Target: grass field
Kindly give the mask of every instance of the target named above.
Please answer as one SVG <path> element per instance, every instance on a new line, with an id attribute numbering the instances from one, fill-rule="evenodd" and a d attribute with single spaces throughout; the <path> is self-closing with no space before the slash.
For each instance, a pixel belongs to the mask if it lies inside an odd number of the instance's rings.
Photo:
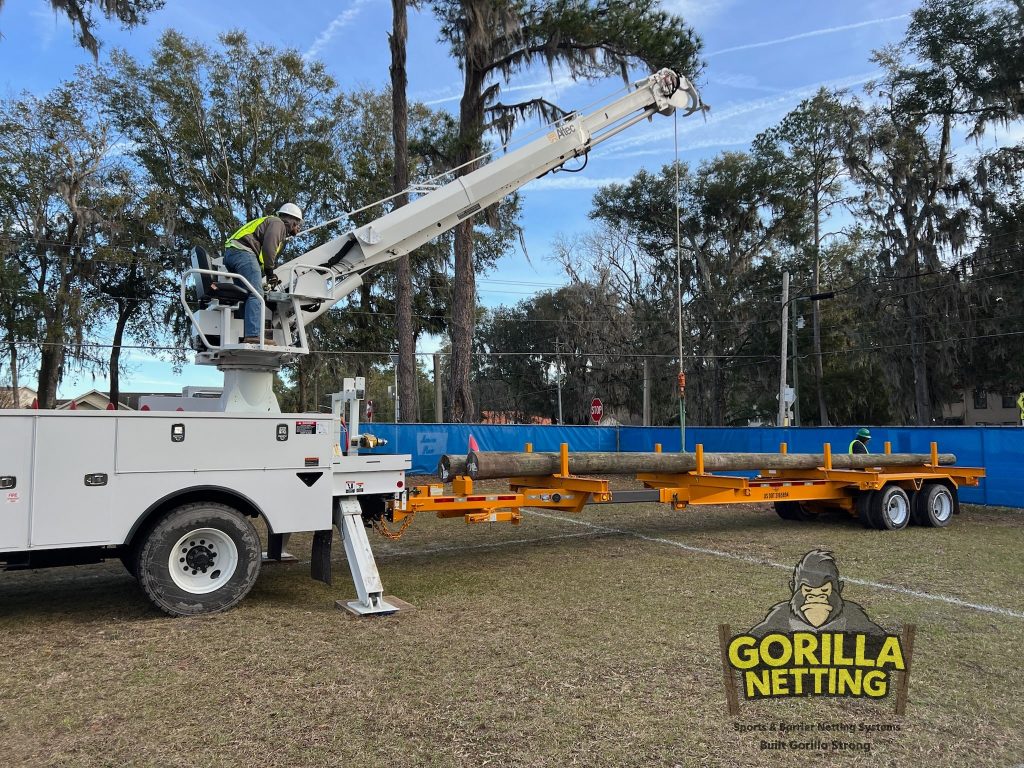
<path id="1" fill-rule="evenodd" d="M 591 506 L 581 515 L 528 513 L 522 525 L 473 526 L 421 516 L 400 542 L 372 537 L 385 587 L 417 609 L 388 618 L 356 619 L 334 608 L 334 600 L 354 595 L 338 545 L 333 588 L 311 581 L 306 563 L 267 565 L 248 599 L 227 614 L 171 620 L 153 610 L 119 563 L 0 575 L 0 752 L 6 765 L 331 766 L 772 766 L 805 765 L 1013 766 L 1024 762 L 1024 512 L 968 506 L 949 528 L 880 533 L 839 518 L 813 523 L 786 523 L 764 506 L 699 508 L 677 513 L 655 504 Z M 850 598 L 886 628 L 917 625 L 907 715 L 896 718 L 891 698 L 879 704 L 840 698 L 742 703 L 740 717 L 727 716 L 716 626 L 728 622 L 737 632 L 760 621 L 769 606 L 786 598 L 791 566 L 813 547 L 834 550 Z M 801 751 L 762 749 L 761 741 L 781 738 L 755 729 L 775 723 L 892 728 L 871 733 L 812 732 L 781 739 L 825 742 L 827 748 Z M 308 537 L 296 537 L 288 549 L 308 561 Z M 831 749 L 832 740 L 870 745 L 870 752 Z"/>

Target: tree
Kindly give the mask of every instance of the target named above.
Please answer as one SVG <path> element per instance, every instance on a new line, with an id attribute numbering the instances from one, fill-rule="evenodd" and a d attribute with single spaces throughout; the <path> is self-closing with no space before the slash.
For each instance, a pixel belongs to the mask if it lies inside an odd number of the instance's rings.
<path id="1" fill-rule="evenodd" d="M 108 361 L 109 401 L 115 403 L 119 400 L 123 348 L 129 336 L 137 343 L 157 346 L 170 335 L 165 329 L 175 330 L 175 320 L 179 314 L 179 286 L 177 270 L 179 266 L 169 234 L 173 229 L 173 220 L 168 219 L 168 212 L 174 209 L 168 193 L 147 186 L 134 170 L 120 166 L 104 191 L 104 208 L 111 211 L 111 218 L 97 239 L 96 262 L 89 279 L 89 290 L 98 308 L 114 324 Z"/>
<path id="2" fill-rule="evenodd" d="M 699 41 L 681 19 L 661 11 L 656 0 L 625 2 L 621 0 L 551 0 L 543 3 L 524 0 L 438 0 L 432 4 L 442 25 L 441 36 L 448 41 L 465 77 L 460 105 L 459 122 L 460 138 L 455 165 L 463 175 L 476 169 L 485 133 L 493 127 L 507 137 L 518 118 L 531 114 L 549 119 L 562 113 L 556 106 L 540 98 L 512 104 L 499 103 L 500 82 L 540 61 L 552 68 L 557 62 L 566 66 L 572 77 L 595 77 L 618 73 L 625 75 L 630 64 L 643 64 L 654 69 L 669 65 L 689 74 L 696 73 Z M 451 334 L 450 390 L 451 418 L 455 421 L 471 421 L 476 411 L 469 382 L 475 312 L 475 265 L 472 236 L 473 218 L 467 218 L 455 228 L 455 274 Z"/>
<path id="3" fill-rule="evenodd" d="M 1015 393 L 1024 389 L 1024 353 L 1021 342 L 1020 318 L 1024 316 L 1024 296 L 1020 289 L 1020 277 L 1024 272 L 1024 152 L 1018 146 L 985 154 L 975 162 L 972 188 L 972 209 L 977 212 L 978 231 L 969 254 L 954 265 L 953 274 L 961 304 L 962 318 L 959 381 L 966 388 Z"/>
<path id="4" fill-rule="evenodd" d="M 392 107 L 392 135 L 394 148 L 393 193 L 397 196 L 394 201 L 394 208 L 408 204 L 407 190 L 409 183 L 407 83 L 406 60 L 406 45 L 408 34 L 407 0 L 392 0 L 393 26 L 389 39 L 392 60 L 390 68 Z M 398 260 L 396 267 L 396 326 L 398 346 L 398 396 L 401 404 L 400 421 L 415 422 L 419 420 L 419 404 L 417 396 L 417 371 L 412 311 L 412 273 L 409 254 L 404 254 Z"/>
<path id="5" fill-rule="evenodd" d="M 564 349 L 589 349 L 593 367 L 602 372 L 604 378 L 599 390 L 610 412 L 618 405 L 620 420 L 643 416 L 643 357 L 652 368 L 652 423 L 667 423 L 677 418 L 676 373 L 669 368 L 678 361 L 676 317 L 675 254 L 645 231 L 614 225 L 602 217 L 596 230 L 581 237 L 558 240 L 555 245 L 555 257 L 562 266 L 584 305 L 589 307 L 576 326 L 561 324 L 558 329 L 559 338 L 565 340 Z M 672 209 L 664 207 L 664 201 L 643 194 L 652 207 L 644 225 L 674 234 Z M 657 178 L 666 184 L 650 186 L 660 194 L 672 195 L 669 179 Z M 589 419 L 589 398 L 580 414 L 585 424 Z M 642 190 L 641 185 L 630 185 L 633 190 Z"/>
<path id="6" fill-rule="evenodd" d="M 0 187 L 0 218 L 8 222 L 7 233 L 17 233 L 12 249 L 13 263 L 24 285 L 35 295 L 38 306 L 35 337 L 40 346 L 38 392 L 41 407 L 52 408 L 56 403 L 57 388 L 69 363 L 95 367 L 99 362 L 92 347 L 85 343 L 86 331 L 98 326 L 100 319 L 87 285 L 98 260 L 96 245 L 113 214 L 104 203 L 104 190 L 118 169 L 111 126 L 90 114 L 78 88 L 68 83 L 55 89 L 43 99 L 31 96 L 0 102 L 0 166 L 5 182 Z"/>
<path id="7" fill-rule="evenodd" d="M 755 139 L 756 151 L 778 163 L 779 177 L 784 189 L 797 205 L 787 202 L 795 228 L 791 236 L 793 243 L 809 252 L 812 273 L 810 292 L 821 293 L 821 250 L 825 235 L 822 228 L 834 208 L 845 202 L 842 180 L 845 170 L 842 161 L 850 117 L 849 111 L 837 94 L 832 94 L 822 89 L 784 117 L 780 124 L 769 129 Z M 816 402 L 820 425 L 828 426 L 829 419 L 825 393 L 821 338 L 821 312 L 818 302 L 814 302 L 812 310 L 812 334 L 815 369 Z"/>
<path id="8" fill-rule="evenodd" d="M 963 381 L 992 379 L 977 349 L 962 349 L 963 341 L 972 338 L 963 331 L 997 312 L 985 290 L 975 290 L 974 280 L 1000 282 L 986 267 L 1009 232 L 996 233 L 988 226 L 1012 208 L 996 202 L 990 193 L 1007 178 L 1004 172 L 1019 173 L 1024 153 L 1020 146 L 989 154 L 976 163 L 974 176 L 954 174 L 951 136 L 954 125 L 965 124 L 977 141 L 991 124 L 1004 125 L 1024 117 L 1024 58 L 1020 41 L 1024 32 L 1024 11 L 1019 0 L 948 2 L 941 0 L 927 0 L 912 15 L 904 41 L 875 55 L 886 71 L 881 87 L 890 107 L 879 106 L 872 114 L 877 129 L 879 115 L 886 114 L 889 125 L 878 142 L 888 160 L 883 184 L 874 173 L 867 185 L 877 191 L 887 186 L 892 202 L 888 226 L 880 227 L 884 254 L 894 253 L 904 292 L 915 389 L 915 417 L 919 423 L 929 423 L 931 403 L 954 399 L 947 382 L 957 380 L 956 369 L 963 368 Z M 979 245 L 973 258 L 949 270 L 951 260 L 968 245 L 976 216 Z M 939 322 L 924 324 L 923 319 L 937 305 L 950 310 L 939 314 Z M 1001 357 L 998 332 L 984 350 Z M 856 142 L 851 157 L 862 153 L 863 142 Z M 872 220 L 882 223 L 877 206 Z M 938 374 L 928 369 L 929 363 L 939 368 Z M 968 205 L 957 209 L 954 204 L 965 201 Z M 1012 213 L 1002 223 L 1011 224 Z"/>
<path id="9" fill-rule="evenodd" d="M 335 83 L 319 63 L 305 63 L 298 52 L 254 44 L 241 31 L 222 35 L 220 48 L 215 51 L 170 30 L 162 35 L 146 67 L 122 51 L 115 51 L 96 82 L 108 114 L 129 142 L 128 151 L 156 186 L 174 193 L 175 241 L 183 252 L 195 243 L 221 245 L 238 224 L 272 211 L 284 200 L 299 203 L 309 220 L 328 220 L 343 205 L 338 190 L 345 174 L 338 162 L 339 138 Z M 321 230 L 318 239 L 330 236 Z"/>
<path id="10" fill-rule="evenodd" d="M 4 343 L 7 352 L 6 359 L 0 358 L 0 371 L 5 362 L 8 368 L 11 390 L 10 407 L 20 407 L 20 372 L 28 363 L 36 358 L 37 347 L 34 341 L 35 319 L 41 306 L 41 296 L 31 291 L 27 277 L 16 260 L 20 238 L 0 223 L 0 254 L 4 255 L 0 267 L 0 316 L 4 329 Z M 5 401 L 0 407 L 9 407 Z"/>
<path id="11" fill-rule="evenodd" d="M 95 87 L 107 114 L 126 138 L 127 152 L 153 187 L 166 191 L 159 214 L 164 222 L 164 249 L 182 255 L 198 244 L 217 250 L 241 223 L 272 212 L 284 201 L 296 201 L 310 221 L 334 219 L 338 209 L 345 209 L 345 169 L 342 150 L 346 140 L 341 130 L 341 96 L 320 63 L 306 63 L 298 53 L 252 44 L 242 32 L 224 34 L 217 49 L 202 46 L 173 31 L 162 35 L 147 66 L 118 50 L 97 77 Z M 291 258 L 337 234 L 337 225 L 291 242 L 281 258 Z M 300 360 L 295 372 L 301 383 L 313 361 Z M 179 274 L 188 262 L 180 257 L 173 271 Z M 180 315 L 171 319 L 180 325 Z"/>
<path id="12" fill-rule="evenodd" d="M 748 385 L 745 376 L 768 376 L 762 361 L 752 368 L 746 355 L 756 356 L 764 351 L 766 306 L 772 299 L 764 288 L 781 284 L 778 254 L 778 236 L 787 224 L 783 195 L 770 163 L 755 155 L 725 153 L 701 164 L 695 172 L 681 166 L 678 200 L 681 213 L 683 355 L 693 355 L 688 367 L 688 405 L 698 423 L 720 425 L 755 417 L 764 404 L 747 402 L 741 394 L 749 390 L 755 400 L 771 388 Z M 658 177 L 642 170 L 628 184 L 605 187 L 595 195 L 593 217 L 634 239 L 657 265 L 662 294 L 671 297 L 671 308 L 660 316 L 675 318 L 676 228 L 676 170 L 667 166 Z"/>
<path id="13" fill-rule="evenodd" d="M 914 11 L 902 44 L 880 52 L 878 58 L 893 74 L 890 83 L 894 94 L 907 111 L 948 117 L 970 124 L 973 137 L 980 137 L 989 123 L 1005 124 L 1024 115 L 1024 59 L 1021 42 L 1024 37 L 1024 9 L 1019 0 L 926 0 Z"/>
<path id="14" fill-rule="evenodd" d="M 162 8 L 165 0 L 49 0 L 54 13 L 63 13 L 71 24 L 79 44 L 97 59 L 100 43 L 94 34 L 97 22 L 93 11 L 99 10 L 108 21 L 116 19 L 127 29 L 145 23 L 147 14 Z M 0 0 L 0 11 L 3 7 L 5 0 Z"/>
<path id="15" fill-rule="evenodd" d="M 590 422 L 590 402 L 599 394 L 621 419 L 628 420 L 640 411 L 643 381 L 636 361 L 645 348 L 636 346 L 641 334 L 629 309 L 607 281 L 574 281 L 569 285 L 554 291 L 543 292 L 510 308 L 503 308 L 485 313 L 477 339 L 477 351 L 481 360 L 477 375 L 479 401 L 484 409 L 521 423 L 540 416 L 558 422 L 558 378 L 562 378 L 562 408 L 564 424 L 584 424 Z"/>
<path id="16" fill-rule="evenodd" d="M 845 153 L 845 164 L 860 188 L 855 210 L 876 235 L 885 285 L 890 286 L 897 299 L 884 308 L 892 317 L 891 332 L 909 341 L 909 353 L 890 358 L 889 374 L 896 394 L 908 391 L 898 383 L 911 381 L 910 396 L 903 396 L 898 413 L 920 425 L 931 425 L 935 404 L 949 397 L 951 360 L 935 342 L 942 334 L 942 322 L 926 322 L 929 307 L 936 304 L 944 248 L 954 251 L 965 245 L 967 213 L 952 203 L 965 189 L 953 179 L 951 149 L 951 116 L 938 118 L 938 137 L 930 138 L 928 116 L 908 113 L 904 105 L 893 98 L 862 111 Z"/>
<path id="17" fill-rule="evenodd" d="M 477 397 L 482 410 L 517 423 L 529 423 L 534 416 L 557 417 L 557 406 L 551 390 L 556 386 L 552 374 L 552 351 L 556 345 L 553 327 L 546 322 L 549 318 L 539 316 L 540 297 L 521 302 L 512 308 L 500 308 L 486 312 L 480 323 L 475 345 L 479 362 L 476 373 Z"/>

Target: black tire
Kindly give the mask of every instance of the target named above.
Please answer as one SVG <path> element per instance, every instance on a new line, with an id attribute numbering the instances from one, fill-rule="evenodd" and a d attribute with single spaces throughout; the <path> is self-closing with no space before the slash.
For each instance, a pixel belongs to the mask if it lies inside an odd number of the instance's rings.
<path id="1" fill-rule="evenodd" d="M 870 503 L 872 523 L 880 530 L 900 530 L 908 525 L 911 515 L 911 505 L 909 496 L 901 487 L 894 485 L 885 485 L 882 490 L 874 493 Z"/>
<path id="2" fill-rule="evenodd" d="M 857 514 L 857 518 L 865 528 L 876 528 L 879 526 L 874 524 L 874 520 L 871 514 L 871 497 L 874 493 L 873 490 L 862 490 L 853 501 L 853 507 Z"/>
<path id="3" fill-rule="evenodd" d="M 936 483 L 926 483 L 915 496 L 912 511 L 914 522 L 918 525 L 930 527 L 944 527 L 950 525 L 956 506 L 956 497 L 954 492 L 944 484 Z"/>
<path id="4" fill-rule="evenodd" d="M 804 522 L 813 521 L 818 519 L 817 513 L 808 510 L 804 505 L 799 502 L 791 501 L 775 501 L 774 506 L 775 510 L 779 517 L 785 520 L 803 521 Z"/>
<path id="5" fill-rule="evenodd" d="M 138 580 L 150 601 L 161 610 L 172 616 L 190 616 L 227 610 L 244 598 L 257 580 L 261 563 L 261 545 L 258 533 L 247 517 L 231 507 L 217 503 L 194 503 L 176 508 L 154 526 L 141 543 L 138 559 Z"/>

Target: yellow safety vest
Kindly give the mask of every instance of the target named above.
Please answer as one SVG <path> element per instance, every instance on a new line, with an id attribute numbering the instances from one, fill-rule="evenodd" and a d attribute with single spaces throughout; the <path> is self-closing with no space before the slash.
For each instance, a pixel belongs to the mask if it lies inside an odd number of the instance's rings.
<path id="1" fill-rule="evenodd" d="M 853 455 L 854 451 L 854 445 L 859 441 L 855 438 L 850 444 L 848 448 L 848 453 Z M 870 453 L 870 452 L 865 445 L 865 453 Z"/>
<path id="2" fill-rule="evenodd" d="M 249 252 L 253 251 L 240 240 L 245 237 L 254 233 L 259 226 L 270 217 L 265 216 L 252 220 L 244 225 L 231 235 L 226 242 L 225 247 L 235 248 Z M 260 266 L 264 267 L 264 258 L 261 247 L 260 252 L 253 254 L 257 256 Z M 283 239 L 274 255 L 276 257 L 280 252 L 284 243 Z"/>

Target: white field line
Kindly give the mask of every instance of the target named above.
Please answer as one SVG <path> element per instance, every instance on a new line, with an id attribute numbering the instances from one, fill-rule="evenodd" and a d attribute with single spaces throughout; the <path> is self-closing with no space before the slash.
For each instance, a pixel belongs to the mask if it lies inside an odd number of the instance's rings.
<path id="1" fill-rule="evenodd" d="M 656 537 L 599 525 L 574 518 L 535 511 L 522 510 L 524 514 L 581 525 L 597 532 L 631 536 L 646 541 L 671 546 L 691 552 L 780 569 L 792 573 L 793 566 L 735 553 L 690 545 L 662 537 Z M 844 576 L 843 580 L 850 583 L 918 598 L 1018 619 L 1024 619 L 1024 612 L 996 606 L 968 602 L 952 596 L 937 594 L 861 579 Z"/>

